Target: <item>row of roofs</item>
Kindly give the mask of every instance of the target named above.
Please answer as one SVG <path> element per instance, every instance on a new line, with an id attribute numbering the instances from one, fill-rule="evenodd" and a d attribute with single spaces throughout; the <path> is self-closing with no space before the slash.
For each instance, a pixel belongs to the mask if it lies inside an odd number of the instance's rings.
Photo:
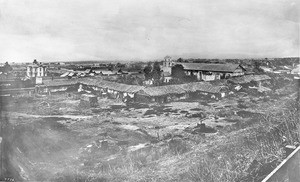
<path id="1" fill-rule="evenodd" d="M 40 86 L 43 87 L 49 87 L 64 86 L 69 86 L 74 85 L 78 83 L 78 80 L 72 79 L 67 80 L 63 79 L 65 80 L 59 79 L 55 79 L 57 80 L 43 80 L 43 85 Z"/>
<path id="2" fill-rule="evenodd" d="M 218 93 L 220 92 L 222 87 L 218 86 L 214 86 L 209 83 L 205 82 L 193 82 L 191 83 L 174 85 L 170 85 L 153 87 L 147 87 L 140 91 L 139 93 L 143 95 L 154 96 L 159 96 L 171 94 L 182 94 L 187 93 L 201 91 L 199 92 L 214 93 Z"/>
<path id="3" fill-rule="evenodd" d="M 136 93 L 138 92 L 144 95 L 153 96 L 159 96 L 171 94 L 182 94 L 190 92 L 194 92 L 198 91 L 210 93 L 216 93 L 220 92 L 221 87 L 219 86 L 214 86 L 209 83 L 205 82 L 195 82 L 191 83 L 174 85 L 170 85 L 151 87 L 147 87 L 135 85 L 130 85 L 103 80 L 90 78 L 81 78 L 83 79 L 58 80 L 45 80 L 44 83 L 43 87 L 69 86 L 77 84 L 81 84 L 114 90 L 120 92 L 132 93 Z"/>
<path id="4" fill-rule="evenodd" d="M 267 75 L 244 75 L 246 76 L 238 77 L 234 77 L 227 79 L 230 81 L 236 84 L 239 84 L 248 83 L 252 81 L 256 81 L 257 82 L 265 80 L 268 80 L 272 78 Z"/>
<path id="5" fill-rule="evenodd" d="M 79 77 L 91 76 L 95 76 L 95 74 L 108 75 L 126 74 L 128 73 L 126 72 L 113 71 L 107 70 L 95 70 L 87 69 L 84 71 L 68 71 L 62 74 L 60 77 L 72 77 L 76 76 Z"/>
<path id="6" fill-rule="evenodd" d="M 131 85 L 119 83 L 107 81 L 105 80 L 96 79 L 88 78 L 85 78 L 78 80 L 78 83 L 84 84 L 85 85 L 94 86 L 102 88 L 106 88 L 117 91 L 122 92 L 135 93 L 142 89 L 144 87 L 136 85 Z"/>
<path id="7" fill-rule="evenodd" d="M 220 93 L 223 86 L 213 85 L 207 82 L 195 82 L 183 84 L 174 85 L 170 85 L 151 87 L 147 87 L 135 85 L 130 85 L 103 80 L 99 79 L 87 78 L 80 78 L 82 79 L 59 80 L 44 80 L 44 87 L 68 86 L 74 85 L 79 83 L 80 84 L 102 88 L 106 88 L 108 89 L 126 93 L 136 93 L 138 92 L 143 95 L 154 96 L 161 96 L 171 94 L 182 94 L 192 92 L 197 92 L 197 91 L 209 93 Z M 246 75 L 241 77 L 230 78 L 229 80 L 236 84 L 247 83 L 251 81 L 259 81 L 271 79 L 268 75 Z"/>

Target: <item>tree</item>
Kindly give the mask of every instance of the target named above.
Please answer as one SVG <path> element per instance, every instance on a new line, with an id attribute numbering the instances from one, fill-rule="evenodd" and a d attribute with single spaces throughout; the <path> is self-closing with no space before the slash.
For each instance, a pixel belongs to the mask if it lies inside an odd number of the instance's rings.
<path id="1" fill-rule="evenodd" d="M 34 58 L 33 64 L 38 64 L 37 60 L 35 59 Z"/>
<path id="2" fill-rule="evenodd" d="M 142 65 L 138 64 L 134 64 L 132 67 L 132 69 L 136 70 L 137 71 L 141 71 L 142 69 Z"/>
<path id="3" fill-rule="evenodd" d="M 182 58 L 180 58 L 176 61 L 179 62 L 184 62 Z"/>
<path id="4" fill-rule="evenodd" d="M 161 71 L 159 62 L 155 62 L 153 66 L 152 72 L 151 73 L 151 77 L 155 80 L 159 80 L 161 77 Z"/>
<path id="5" fill-rule="evenodd" d="M 144 73 L 146 81 L 147 79 L 151 79 L 152 78 L 151 71 L 152 73 L 152 68 L 151 64 L 148 64 L 144 69 Z"/>
<path id="6" fill-rule="evenodd" d="M 174 84 L 182 84 L 183 82 L 183 81 L 177 78 L 172 78 L 167 84 L 171 85 Z"/>
<path id="7" fill-rule="evenodd" d="M 257 61 L 254 62 L 254 67 L 253 71 L 256 72 L 263 72 L 263 70 L 259 67 L 261 66 L 261 62 Z"/>
<path id="8" fill-rule="evenodd" d="M 183 78 L 184 82 L 192 82 L 197 81 L 197 76 L 195 75 L 191 75 L 189 76 L 187 75 Z"/>
<path id="9" fill-rule="evenodd" d="M 110 63 L 109 63 L 107 67 L 108 70 L 112 71 L 114 69 L 114 65 Z"/>
<path id="10" fill-rule="evenodd" d="M 3 68 L 3 72 L 6 73 L 8 73 L 13 70 L 12 67 L 7 63 L 9 62 L 6 62 Z"/>
<path id="11" fill-rule="evenodd" d="M 116 68 L 125 68 L 127 66 L 125 64 L 117 63 L 116 66 Z"/>
<path id="12" fill-rule="evenodd" d="M 171 73 L 172 77 L 180 79 L 184 78 L 186 76 L 184 72 L 184 67 L 180 64 L 176 64 L 178 65 L 173 66 L 171 70 Z"/>

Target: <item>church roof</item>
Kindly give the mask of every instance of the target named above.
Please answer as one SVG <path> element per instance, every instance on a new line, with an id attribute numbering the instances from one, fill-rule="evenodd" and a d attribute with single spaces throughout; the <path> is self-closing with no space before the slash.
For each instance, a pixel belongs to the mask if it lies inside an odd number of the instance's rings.
<path id="1" fill-rule="evenodd" d="M 201 63 L 178 63 L 176 64 L 181 64 L 184 68 L 186 70 L 195 70 L 204 71 L 221 72 L 233 72 L 239 67 L 241 67 L 243 69 L 239 64 L 219 64 Z"/>

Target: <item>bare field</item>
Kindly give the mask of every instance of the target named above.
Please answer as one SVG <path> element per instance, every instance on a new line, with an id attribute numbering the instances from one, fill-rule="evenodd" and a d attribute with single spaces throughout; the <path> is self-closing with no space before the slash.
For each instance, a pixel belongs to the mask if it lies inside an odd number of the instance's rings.
<path id="1" fill-rule="evenodd" d="M 7 104 L 7 111 L 3 112 L 9 122 L 8 133 L 11 144 L 10 162 L 19 173 L 22 180 L 53 181 L 207 181 L 248 181 L 247 175 L 251 172 L 263 176 L 270 172 L 258 166 L 253 166 L 256 162 L 274 165 L 278 163 L 283 155 L 280 145 L 283 141 L 278 140 L 274 146 L 272 151 L 263 151 L 259 146 L 261 142 L 271 142 L 261 139 L 265 134 L 269 133 L 273 125 L 278 124 L 269 113 L 283 112 L 286 103 L 295 99 L 295 94 L 278 98 L 256 97 L 242 93 L 238 93 L 233 96 L 219 101 L 188 101 L 174 102 L 162 105 L 156 104 L 139 104 L 127 105 L 119 101 L 103 98 L 98 101 L 99 107 L 90 107 L 89 104 L 78 98 L 70 98 L 63 95 L 40 96 L 35 98 L 17 97 Z M 265 157 L 264 152 L 271 156 Z M 253 136 L 256 142 L 252 142 Z"/>

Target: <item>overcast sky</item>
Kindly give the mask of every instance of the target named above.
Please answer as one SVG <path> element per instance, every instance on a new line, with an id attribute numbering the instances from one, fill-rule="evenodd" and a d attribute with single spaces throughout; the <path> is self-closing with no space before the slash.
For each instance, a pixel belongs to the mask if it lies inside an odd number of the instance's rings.
<path id="1" fill-rule="evenodd" d="M 181 57 L 186 58 L 239 58 L 278 57 L 299 56 L 299 17 L 300 5 L 298 0 L 0 0 L 0 62 L 8 61 L 12 62 L 31 61 L 36 58 L 41 61 L 95 60 L 112 60 L 161 59 L 166 55 L 170 55 L 175 58 Z"/>

